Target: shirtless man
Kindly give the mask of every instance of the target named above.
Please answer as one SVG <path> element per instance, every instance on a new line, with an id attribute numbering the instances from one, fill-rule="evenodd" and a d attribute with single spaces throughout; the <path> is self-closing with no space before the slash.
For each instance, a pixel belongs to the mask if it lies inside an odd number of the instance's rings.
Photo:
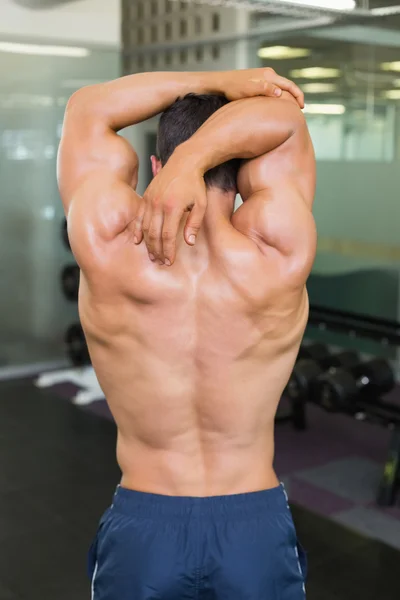
<path id="1" fill-rule="evenodd" d="M 67 217 L 71 246 L 81 269 L 80 314 L 94 367 L 118 426 L 118 459 L 123 475 L 112 505 L 103 516 L 90 556 L 93 600 L 304 600 L 305 558 L 297 539 L 285 492 L 273 470 L 275 412 L 295 361 L 309 314 L 305 284 L 315 256 L 316 234 L 311 210 L 315 185 L 314 152 L 302 113 L 303 97 L 297 86 L 267 69 L 221 73 L 155 73 L 135 75 L 77 91 L 68 105 L 59 157 L 59 185 Z M 138 158 L 130 144 L 115 132 L 163 112 L 159 134 L 159 157 L 152 157 L 154 179 L 143 199 L 136 193 Z M 233 214 L 235 197 L 238 189 L 245 203 Z"/>

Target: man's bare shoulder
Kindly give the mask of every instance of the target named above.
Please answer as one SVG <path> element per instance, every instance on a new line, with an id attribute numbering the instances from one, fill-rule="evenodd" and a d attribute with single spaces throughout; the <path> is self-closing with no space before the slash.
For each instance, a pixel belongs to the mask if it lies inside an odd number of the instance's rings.
<path id="1" fill-rule="evenodd" d="M 316 184 L 316 165 L 314 149 L 307 125 L 305 121 L 285 143 L 274 150 L 252 160 L 244 161 L 238 175 L 238 186 L 241 196 L 245 200 L 251 197 L 254 193 L 267 190 L 277 192 L 288 186 L 297 186 L 303 199 L 311 209 L 314 200 Z"/>

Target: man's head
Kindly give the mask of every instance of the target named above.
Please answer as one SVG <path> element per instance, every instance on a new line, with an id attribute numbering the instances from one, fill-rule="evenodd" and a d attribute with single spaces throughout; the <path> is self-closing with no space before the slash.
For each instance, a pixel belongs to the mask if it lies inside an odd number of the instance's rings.
<path id="1" fill-rule="evenodd" d="M 179 99 L 161 115 L 158 132 L 157 151 L 157 158 L 152 157 L 153 171 L 154 176 L 163 165 L 164 166 L 176 148 L 195 134 L 198 129 L 218 110 L 229 102 L 225 97 L 216 95 L 201 95 L 189 94 L 182 99 Z M 226 192 L 237 192 L 237 177 L 240 164 L 240 160 L 232 160 L 209 171 L 205 174 L 205 181 L 208 188 L 216 188 Z"/>

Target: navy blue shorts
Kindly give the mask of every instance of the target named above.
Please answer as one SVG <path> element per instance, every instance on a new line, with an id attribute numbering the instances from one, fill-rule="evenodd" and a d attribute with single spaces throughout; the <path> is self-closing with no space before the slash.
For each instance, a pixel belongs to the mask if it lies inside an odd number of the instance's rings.
<path id="1" fill-rule="evenodd" d="M 112 506 L 103 516 L 97 535 L 89 554 L 89 573 L 92 583 L 92 600 L 305 600 L 306 558 L 297 538 L 284 487 L 280 486 L 271 490 L 223 497 L 195 498 L 162 496 L 132 491 L 118 487 Z"/>

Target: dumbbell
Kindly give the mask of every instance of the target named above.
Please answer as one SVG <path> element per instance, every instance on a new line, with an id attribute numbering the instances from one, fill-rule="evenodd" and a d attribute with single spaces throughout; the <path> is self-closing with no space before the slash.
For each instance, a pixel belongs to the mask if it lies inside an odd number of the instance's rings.
<path id="1" fill-rule="evenodd" d="M 74 366 L 82 366 L 89 365 L 91 361 L 85 336 L 81 325 L 78 323 L 70 326 L 65 335 L 65 342 L 68 354 L 71 361 Z"/>
<path id="2" fill-rule="evenodd" d="M 389 362 L 384 359 L 377 358 L 367 362 L 359 363 L 351 367 L 340 368 L 334 369 L 322 376 L 319 383 L 319 403 L 322 407 L 331 412 L 352 412 L 357 409 L 357 406 L 360 401 L 370 402 L 375 400 L 382 395 L 391 391 L 395 385 L 395 378 L 393 370 Z"/>
<path id="3" fill-rule="evenodd" d="M 325 360 L 330 354 L 328 347 L 322 343 L 315 342 L 310 344 L 302 344 L 299 350 L 296 360 L 296 365 L 302 361 L 312 361 L 312 366 L 310 362 L 311 371 L 314 365 L 314 364 Z M 300 398 L 300 393 L 292 373 L 284 393 L 293 400 Z"/>
<path id="4" fill-rule="evenodd" d="M 327 352 L 320 353 L 319 357 L 302 359 L 297 362 L 290 377 L 286 392 L 290 399 L 295 400 L 307 400 L 314 401 L 318 397 L 317 390 L 319 386 L 319 379 L 328 369 L 342 367 L 351 367 L 359 362 L 359 356 L 357 352 L 349 351 L 344 351 L 332 355 L 326 347 Z"/>
<path id="5" fill-rule="evenodd" d="M 71 248 L 68 235 L 68 232 L 67 221 L 65 217 L 62 222 L 61 230 L 61 234 L 62 240 L 64 245 L 67 250 L 71 251 Z"/>
<path id="6" fill-rule="evenodd" d="M 80 268 L 76 265 L 68 265 L 62 270 L 61 277 L 61 284 L 64 295 L 69 301 L 77 302 L 78 300 L 79 287 L 80 277 Z"/>
<path id="7" fill-rule="evenodd" d="M 309 344 L 302 344 L 297 357 L 296 362 L 300 360 L 306 359 L 310 359 L 314 360 L 319 361 L 323 360 L 331 356 L 328 346 L 322 343 L 316 342 Z"/>

